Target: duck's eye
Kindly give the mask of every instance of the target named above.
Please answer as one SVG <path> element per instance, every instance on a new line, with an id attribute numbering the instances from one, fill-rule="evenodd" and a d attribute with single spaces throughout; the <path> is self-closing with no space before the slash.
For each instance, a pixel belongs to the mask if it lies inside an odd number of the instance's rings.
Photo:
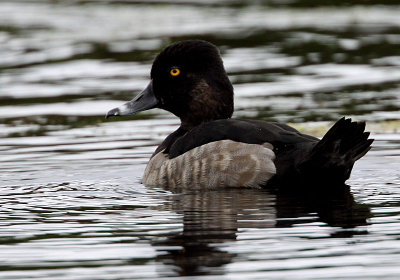
<path id="1" fill-rule="evenodd" d="M 174 77 L 178 76 L 181 72 L 179 68 L 174 67 L 174 69 L 173 67 L 170 71 L 170 75 Z"/>

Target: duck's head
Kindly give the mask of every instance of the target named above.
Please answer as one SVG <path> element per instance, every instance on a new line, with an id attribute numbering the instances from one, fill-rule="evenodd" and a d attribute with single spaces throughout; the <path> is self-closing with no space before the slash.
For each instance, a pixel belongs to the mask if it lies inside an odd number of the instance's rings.
<path id="1" fill-rule="evenodd" d="M 194 40 L 183 41 L 167 46 L 155 59 L 151 71 L 151 80 L 147 87 L 132 100 L 117 108 L 112 109 L 107 113 L 106 117 L 131 115 L 136 113 L 154 108 L 158 108 L 166 110 L 172 113 L 180 118 L 183 126 L 192 127 L 204 122 L 220 119 L 230 118 L 233 112 L 233 88 L 228 78 L 218 49 L 212 44 L 206 41 Z"/>

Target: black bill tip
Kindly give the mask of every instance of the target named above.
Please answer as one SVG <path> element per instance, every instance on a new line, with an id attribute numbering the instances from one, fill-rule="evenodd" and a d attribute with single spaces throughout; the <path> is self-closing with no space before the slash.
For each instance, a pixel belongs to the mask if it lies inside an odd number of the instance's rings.
<path id="1" fill-rule="evenodd" d="M 119 108 L 115 108 L 111 110 L 106 114 L 105 118 L 107 119 L 111 117 L 118 116 L 120 116 L 120 110 Z"/>
<path id="2" fill-rule="evenodd" d="M 109 111 L 106 115 L 106 119 L 110 117 L 117 116 L 127 116 L 131 115 L 147 110 L 157 107 L 158 103 L 158 99 L 154 96 L 152 84 L 152 80 L 147 87 L 132 100 L 120 106 Z"/>

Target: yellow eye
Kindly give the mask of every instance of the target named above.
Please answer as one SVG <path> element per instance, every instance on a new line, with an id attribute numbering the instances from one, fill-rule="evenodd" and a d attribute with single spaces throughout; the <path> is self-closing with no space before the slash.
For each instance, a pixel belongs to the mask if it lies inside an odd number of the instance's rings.
<path id="1" fill-rule="evenodd" d="M 181 72 L 179 68 L 172 68 L 170 71 L 170 75 L 174 77 L 178 76 L 180 73 Z"/>

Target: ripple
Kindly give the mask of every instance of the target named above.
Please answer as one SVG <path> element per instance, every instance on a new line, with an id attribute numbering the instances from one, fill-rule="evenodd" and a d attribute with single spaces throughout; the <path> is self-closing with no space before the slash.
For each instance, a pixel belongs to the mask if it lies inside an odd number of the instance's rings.
<path id="1" fill-rule="evenodd" d="M 399 91 L 400 78 L 398 46 L 400 42 L 399 5 L 379 5 L 335 6 L 318 3 L 318 7 L 309 7 L 309 1 L 278 2 L 272 1 L 132 1 L 113 3 L 106 1 L 74 1 L 68 2 L 40 1 L 2 1 L 0 5 L 0 180 L 2 184 L 0 191 L 0 279 L 187 279 L 193 277 L 204 279 L 396 279 L 399 275 L 399 240 L 400 186 Z M 108 110 L 129 100 L 147 84 L 152 61 L 161 48 L 173 41 L 194 38 L 209 40 L 219 46 L 235 90 L 235 116 L 291 122 L 302 131 L 319 136 L 323 135 L 332 122 L 343 115 L 366 121 L 375 139 L 373 148 L 354 168 L 349 183 L 351 191 L 326 197 L 281 195 L 262 190 L 228 189 L 206 192 L 173 193 L 168 190 L 144 187 L 140 182 L 146 163 L 158 144 L 180 124 L 171 114 L 157 110 L 128 119 L 105 121 L 104 116 Z"/>

